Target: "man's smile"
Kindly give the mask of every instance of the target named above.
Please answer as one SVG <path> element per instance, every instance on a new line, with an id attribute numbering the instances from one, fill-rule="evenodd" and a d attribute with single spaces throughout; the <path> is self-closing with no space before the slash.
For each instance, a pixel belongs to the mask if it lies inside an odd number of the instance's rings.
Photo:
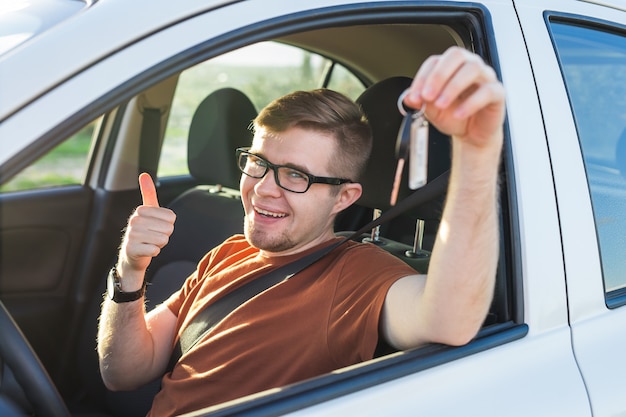
<path id="1" fill-rule="evenodd" d="M 283 218 L 287 216 L 287 214 L 285 213 L 274 212 L 272 211 L 266 210 L 256 207 L 254 207 L 255 212 L 261 215 L 266 217 L 277 218 Z"/>

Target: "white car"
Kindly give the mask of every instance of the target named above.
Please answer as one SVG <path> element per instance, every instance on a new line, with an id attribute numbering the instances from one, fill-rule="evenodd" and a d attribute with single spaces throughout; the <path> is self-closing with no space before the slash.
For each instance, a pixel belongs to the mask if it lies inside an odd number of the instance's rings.
<path id="1" fill-rule="evenodd" d="M 157 177 L 160 201 L 178 213 L 177 227 L 169 246 L 151 265 L 148 297 L 153 305 L 174 291 L 205 251 L 242 228 L 234 149 L 250 140 L 246 123 L 272 99 L 296 89 L 333 88 L 359 101 L 372 120 L 377 143 L 364 185 L 367 196 L 337 221 L 337 232 L 354 230 L 368 221 L 374 209 L 386 211 L 395 161 L 392 150 L 399 119 L 395 98 L 426 57 L 456 45 L 475 51 L 494 67 L 506 90 L 507 114 L 501 178 L 501 247 L 496 290 L 490 314 L 478 336 L 464 347 L 429 346 L 409 351 L 383 351 L 372 361 L 192 413 L 197 416 L 269 415 L 584 416 L 604 417 L 626 415 L 626 71 L 626 4 L 622 0 L 590 1 L 558 0 L 407 1 L 363 0 L 221 0 L 99 0 L 14 0 L 0 4 L 0 307 L 0 372 L 0 415 L 145 415 L 155 384 L 131 393 L 108 393 L 98 374 L 95 339 L 100 301 L 127 217 L 140 201 L 136 174 L 146 170 Z M 379 229 L 381 246 L 425 272 L 443 196 L 408 211 Z M 448 170 L 448 139 L 432 132 L 428 180 Z M 374 99 L 364 99 L 361 93 L 375 91 Z"/>

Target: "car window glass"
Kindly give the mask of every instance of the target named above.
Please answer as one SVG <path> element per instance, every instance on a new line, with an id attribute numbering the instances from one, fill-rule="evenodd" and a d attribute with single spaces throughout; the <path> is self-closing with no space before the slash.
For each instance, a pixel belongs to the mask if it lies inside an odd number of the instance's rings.
<path id="1" fill-rule="evenodd" d="M 347 69 L 337 64 L 331 65 L 331 61 L 321 56 L 295 47 L 273 42 L 261 42 L 231 52 L 212 59 L 185 70 L 179 77 L 165 134 L 158 170 L 158 177 L 188 174 L 187 159 L 187 134 L 194 111 L 203 99 L 215 90 L 226 87 L 236 88 L 248 96 L 258 111 L 275 98 L 296 90 L 307 90 L 322 87 L 330 69 L 330 75 L 327 86 L 341 92 L 354 99 L 365 89 L 363 83 Z"/>
<path id="2" fill-rule="evenodd" d="M 626 287 L 626 258 L 624 251 L 626 240 L 626 138 L 626 44 L 626 37 L 598 29 L 560 23 L 551 26 L 576 123 L 591 195 L 602 264 L 605 288 L 609 292 Z"/>
<path id="3" fill-rule="evenodd" d="M 94 131 L 100 120 L 100 118 L 86 126 L 44 155 L 0 187 L 0 192 L 22 191 L 69 185 L 78 185 L 83 183 L 88 165 L 88 159 Z"/>

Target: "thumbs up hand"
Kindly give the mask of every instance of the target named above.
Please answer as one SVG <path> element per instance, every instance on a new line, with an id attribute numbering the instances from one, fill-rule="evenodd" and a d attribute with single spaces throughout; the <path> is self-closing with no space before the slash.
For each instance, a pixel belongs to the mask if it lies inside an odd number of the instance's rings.
<path id="1" fill-rule="evenodd" d="M 157 256 L 165 245 L 169 242 L 169 238 L 174 230 L 175 214 L 170 210 L 159 206 L 155 186 L 149 174 L 143 172 L 139 177 L 139 182 L 143 204 L 136 209 L 129 219 L 119 255 L 118 272 L 123 279 L 122 286 L 124 291 L 132 291 L 141 287 L 145 272 L 153 257 Z"/>

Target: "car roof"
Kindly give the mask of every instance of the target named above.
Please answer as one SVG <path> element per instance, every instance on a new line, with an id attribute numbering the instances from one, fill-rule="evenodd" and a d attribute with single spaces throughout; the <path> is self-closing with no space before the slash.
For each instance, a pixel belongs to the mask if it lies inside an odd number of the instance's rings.
<path id="1" fill-rule="evenodd" d="M 2 74 L 8 68 L 27 68 L 34 62 L 42 62 L 42 57 L 51 58 L 46 61 L 47 71 L 32 72 L 28 77 L 13 78 L 11 83 L 3 84 L 3 93 L 0 97 L 0 121 L 38 96 L 44 93 L 70 74 L 76 73 L 135 40 L 140 39 L 148 34 L 181 20 L 218 6 L 239 1 L 237 0 L 193 0 L 159 1 L 156 8 L 154 0 L 135 0 L 131 2 L 123 0 L 15 0 L 22 6 L 28 5 L 28 9 L 39 10 L 39 15 L 46 14 L 49 10 L 44 8 L 43 4 L 61 4 L 66 17 L 59 15 L 55 18 L 50 18 L 45 29 L 40 28 L 21 42 L 15 42 L 11 49 L 0 55 L 0 78 L 9 77 Z M 83 34 L 80 41 L 74 42 L 71 48 L 60 48 L 77 34 Z M 7 6 L 7 19 L 20 20 L 23 16 L 16 11 L 9 14 Z M 70 14 L 71 4 L 82 7 Z M 26 17 L 31 13 L 36 21 L 37 12 L 24 12 Z M 74 18 L 78 12 L 81 18 Z M 146 10 L 151 10 L 147 18 Z M 5 24 L 0 21 L 0 29 Z M 123 9 L 126 13 L 120 14 Z"/>
<path id="2" fill-rule="evenodd" d="M 626 5 L 623 0 L 577 0 L 579 1 L 594 4 L 608 7 L 623 11 L 626 11 Z"/>
<path id="3" fill-rule="evenodd" d="M 92 0 L 13 0 L 0 2 L 0 55 L 1 55 L 74 15 L 92 4 Z"/>

